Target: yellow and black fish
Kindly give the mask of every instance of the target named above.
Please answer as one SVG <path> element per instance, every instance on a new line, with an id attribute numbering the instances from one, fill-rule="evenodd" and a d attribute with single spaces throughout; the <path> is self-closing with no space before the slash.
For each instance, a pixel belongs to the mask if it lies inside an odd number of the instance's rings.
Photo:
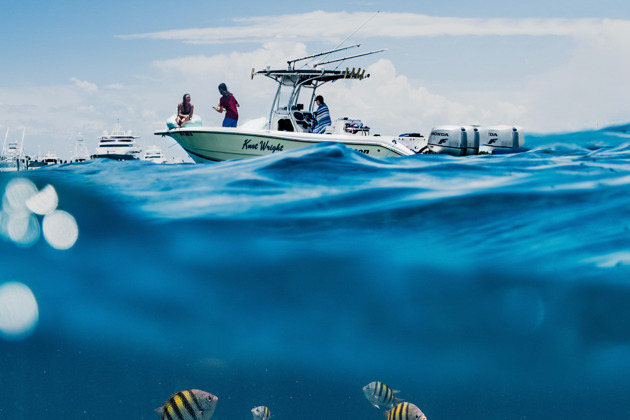
<path id="1" fill-rule="evenodd" d="M 268 407 L 264 406 L 260 406 L 253 408 L 251 411 L 253 415 L 253 420 L 269 420 L 271 416 L 270 410 Z"/>
<path id="2" fill-rule="evenodd" d="M 375 381 L 370 383 L 362 388 L 365 396 L 372 405 L 377 408 L 391 408 L 401 400 L 394 395 L 400 391 L 393 390 L 385 384 L 379 381 Z"/>
<path id="3" fill-rule="evenodd" d="M 385 412 L 387 420 L 427 420 L 427 419 L 423 412 L 415 405 L 407 402 L 402 402 L 404 403 L 400 403 L 390 410 Z"/>
<path id="4" fill-rule="evenodd" d="M 201 390 L 192 389 L 180 391 L 170 396 L 164 404 L 155 410 L 158 415 L 160 420 L 209 420 L 213 415 L 218 399 L 215 395 Z"/>

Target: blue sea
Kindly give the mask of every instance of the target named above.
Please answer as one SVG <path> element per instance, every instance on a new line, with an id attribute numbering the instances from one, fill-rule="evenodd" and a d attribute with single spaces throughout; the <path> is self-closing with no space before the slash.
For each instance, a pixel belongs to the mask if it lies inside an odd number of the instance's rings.
<path id="1" fill-rule="evenodd" d="M 176 391 L 197 387 L 219 397 L 213 420 L 251 419 L 253 406 L 268 405 L 275 420 L 338 419 L 383 419 L 382 411 L 370 405 L 361 388 L 376 379 L 401 392 L 397 396 L 417 405 L 429 419 L 630 419 L 630 125 L 583 132 L 526 136 L 526 151 L 512 154 L 460 157 L 436 155 L 375 159 L 334 143 L 254 159 L 207 164 L 157 164 L 103 160 L 53 166 L 32 171 L 0 174 L 0 193 L 5 193 L 0 246 L 0 285 L 19 285 L 22 292 L 0 298 L 0 318 L 6 329 L 0 335 L 0 419 L 157 419 L 154 410 Z M 66 224 L 45 226 L 51 209 L 29 215 L 25 237 L 10 228 L 11 204 L 19 194 L 4 192 L 17 181 L 59 200 L 51 205 Z M 27 323 L 16 332 L 12 321 Z"/>

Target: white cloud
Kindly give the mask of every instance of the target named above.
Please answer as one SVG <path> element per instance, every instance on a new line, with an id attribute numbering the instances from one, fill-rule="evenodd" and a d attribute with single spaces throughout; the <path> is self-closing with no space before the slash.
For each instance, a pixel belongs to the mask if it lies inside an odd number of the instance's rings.
<path id="1" fill-rule="evenodd" d="M 85 81 L 80 80 L 74 77 L 70 78 L 71 83 L 72 82 L 78 87 L 86 92 L 90 94 L 94 94 L 99 91 L 98 90 L 98 86 L 95 84 Z"/>
<path id="2" fill-rule="evenodd" d="M 524 112 L 523 106 L 506 101 L 489 101 L 483 104 L 463 103 L 431 92 L 406 76 L 398 74 L 394 64 L 389 60 L 382 59 L 367 68 L 370 78 L 359 81 L 349 81 L 343 84 L 337 83 L 322 90 L 326 101 L 331 109 L 333 118 L 346 117 L 361 119 L 377 133 L 384 134 L 399 134 L 405 132 L 426 132 L 436 125 L 455 124 L 459 125 L 476 124 L 490 125 L 503 123 L 516 124 L 522 119 Z"/>
<path id="3" fill-rule="evenodd" d="M 588 18 L 574 19 L 552 18 L 466 18 L 440 17 L 409 13 L 375 13 L 359 12 L 353 13 L 343 12 L 329 13 L 320 10 L 308 13 L 233 19 L 234 25 L 222 27 L 194 28 L 118 36 L 127 39 L 139 38 L 173 40 L 193 44 L 214 44 L 248 42 L 265 42 L 283 40 L 297 40 L 297 33 L 301 42 L 321 41 L 338 42 L 347 36 L 350 28 L 361 28 L 360 37 L 389 38 L 449 36 L 511 36 L 515 35 L 538 36 L 552 36 L 591 37 L 617 30 L 623 31 L 626 35 L 630 34 L 627 21 L 619 20 Z"/>
<path id="4" fill-rule="evenodd" d="M 119 84 L 112 84 L 104 86 L 105 89 L 120 90 L 126 89 L 124 88 L 126 87 L 122 84 L 118 83 Z"/>

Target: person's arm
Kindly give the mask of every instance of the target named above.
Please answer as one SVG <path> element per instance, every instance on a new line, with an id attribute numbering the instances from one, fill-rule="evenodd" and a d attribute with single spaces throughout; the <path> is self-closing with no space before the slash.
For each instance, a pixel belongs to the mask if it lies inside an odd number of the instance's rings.
<path id="1" fill-rule="evenodd" d="M 224 109 L 220 104 L 214 107 L 214 108 L 217 112 L 221 113 L 225 110 Z"/>
<path id="2" fill-rule="evenodd" d="M 194 106 L 191 104 L 190 108 L 189 119 L 192 119 L 193 117 Z"/>

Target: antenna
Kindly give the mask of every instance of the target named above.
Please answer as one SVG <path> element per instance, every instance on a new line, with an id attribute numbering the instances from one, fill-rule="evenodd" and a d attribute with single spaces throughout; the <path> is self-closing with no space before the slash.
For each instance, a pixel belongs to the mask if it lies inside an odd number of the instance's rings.
<path id="1" fill-rule="evenodd" d="M 361 45 L 359 44 L 341 48 L 336 47 L 335 49 L 328 51 L 312 55 L 297 59 L 287 61 L 288 65 L 289 65 L 289 69 L 291 69 L 291 65 L 295 63 L 296 62 L 321 56 L 348 49 L 358 47 Z"/>
<path id="2" fill-rule="evenodd" d="M 330 63 L 337 62 L 359 57 L 378 53 L 385 51 L 387 50 L 385 49 L 380 49 L 382 50 L 377 50 L 369 52 L 346 57 L 319 63 L 314 65 L 315 68 L 319 65 L 329 64 Z"/>
<path id="3" fill-rule="evenodd" d="M 336 48 L 342 45 L 352 36 L 361 29 L 371 20 L 377 15 L 381 12 L 379 11 L 378 10 L 375 14 L 368 19 L 353 32 L 344 39 Z"/>
<path id="4" fill-rule="evenodd" d="M 369 18 L 354 31 L 338 44 L 335 48 L 339 48 L 342 45 L 351 37 L 355 34 L 366 25 L 366 24 L 380 13 L 380 11 L 377 11 L 376 13 Z M 319 63 L 315 65 L 314 66 L 315 68 L 318 64 L 319 65 L 324 63 Z"/>

